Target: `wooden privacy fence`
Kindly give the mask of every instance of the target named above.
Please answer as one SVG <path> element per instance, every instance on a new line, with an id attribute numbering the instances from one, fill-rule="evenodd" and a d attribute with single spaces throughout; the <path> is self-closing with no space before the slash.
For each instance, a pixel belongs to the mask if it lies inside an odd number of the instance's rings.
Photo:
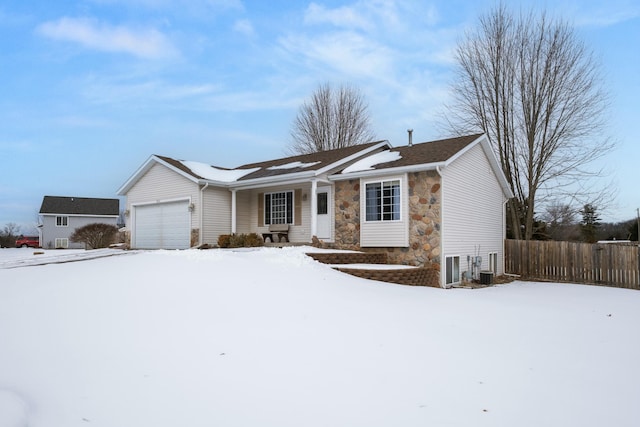
<path id="1" fill-rule="evenodd" d="M 516 274 L 526 279 L 547 280 L 552 281 L 582 283 L 634 289 L 640 289 L 639 249 L 637 244 L 626 244 L 622 243 L 608 244 L 595 244 L 549 241 L 505 240 L 505 271 L 509 274 Z"/>

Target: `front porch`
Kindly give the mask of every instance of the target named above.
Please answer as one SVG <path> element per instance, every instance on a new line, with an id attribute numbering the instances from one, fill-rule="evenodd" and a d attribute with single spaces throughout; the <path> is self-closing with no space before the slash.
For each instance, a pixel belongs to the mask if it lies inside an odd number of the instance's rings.
<path id="1" fill-rule="evenodd" d="M 262 237 L 267 246 L 277 246 L 282 243 L 303 244 L 309 245 L 315 237 L 326 242 L 333 242 L 334 216 L 333 190 L 331 185 L 327 182 L 316 180 L 295 183 L 264 185 L 247 188 L 231 189 L 231 234 L 244 234 L 255 233 Z"/>

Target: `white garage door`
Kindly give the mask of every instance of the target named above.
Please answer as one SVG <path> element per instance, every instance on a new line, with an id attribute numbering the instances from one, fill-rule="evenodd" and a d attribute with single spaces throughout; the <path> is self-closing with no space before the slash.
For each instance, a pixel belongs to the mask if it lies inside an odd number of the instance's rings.
<path id="1" fill-rule="evenodd" d="M 190 213 L 188 209 L 188 201 L 180 201 L 178 202 L 173 202 L 139 206 L 135 207 L 135 228 L 134 237 L 135 241 L 133 245 L 135 248 L 154 249 L 185 249 L 190 247 Z"/>

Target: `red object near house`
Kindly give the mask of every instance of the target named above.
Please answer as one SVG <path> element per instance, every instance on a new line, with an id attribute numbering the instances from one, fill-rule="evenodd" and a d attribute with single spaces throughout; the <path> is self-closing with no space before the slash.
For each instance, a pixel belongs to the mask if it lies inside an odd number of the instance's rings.
<path id="1" fill-rule="evenodd" d="M 16 248 L 17 247 L 31 247 L 36 248 L 40 247 L 39 241 L 39 237 L 24 236 L 19 238 L 18 238 L 15 243 Z"/>

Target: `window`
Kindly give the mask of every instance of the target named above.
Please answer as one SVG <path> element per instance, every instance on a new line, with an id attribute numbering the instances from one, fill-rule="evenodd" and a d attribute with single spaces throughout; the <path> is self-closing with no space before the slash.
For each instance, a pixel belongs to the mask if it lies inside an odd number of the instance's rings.
<path id="1" fill-rule="evenodd" d="M 365 209 L 366 221 L 395 221 L 400 220 L 400 180 L 394 180 L 390 181 L 386 181 L 370 183 L 366 183 L 365 198 Z"/>
<path id="2" fill-rule="evenodd" d="M 459 283 L 460 281 L 460 271 L 459 267 L 460 257 L 458 256 L 451 256 L 446 258 L 446 273 L 445 271 L 446 279 L 446 283 L 447 285 Z"/>
<path id="3" fill-rule="evenodd" d="M 328 193 L 324 192 L 317 194 L 317 214 L 321 215 L 329 213 L 328 212 Z"/>
<path id="4" fill-rule="evenodd" d="M 489 270 L 493 272 L 493 273 L 497 273 L 497 260 L 498 262 L 497 252 L 490 252 L 489 255 Z"/>
<path id="5" fill-rule="evenodd" d="M 68 216 L 57 216 L 56 219 L 56 226 L 61 227 L 67 227 L 68 225 Z"/>
<path id="6" fill-rule="evenodd" d="M 293 224 L 293 191 L 285 191 L 287 192 L 269 193 L 265 194 L 265 225 L 274 224 Z"/>
<path id="7" fill-rule="evenodd" d="M 56 238 L 55 241 L 55 248 L 68 248 L 68 239 L 66 238 Z"/>

